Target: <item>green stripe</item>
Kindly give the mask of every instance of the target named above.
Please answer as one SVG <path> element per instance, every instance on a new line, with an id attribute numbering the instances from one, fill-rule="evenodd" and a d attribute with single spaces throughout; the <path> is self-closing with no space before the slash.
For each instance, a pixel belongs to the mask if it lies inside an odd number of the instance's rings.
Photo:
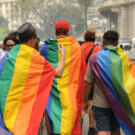
<path id="1" fill-rule="evenodd" d="M 11 82 L 12 82 L 12 79 L 14 72 L 15 65 L 16 59 L 20 49 L 20 45 L 18 45 L 14 47 L 9 53 L 6 61 L 5 64 L 4 68 L 0 77 L 0 110 L 3 116 L 4 113 L 5 105 L 7 97 Z"/>
<path id="2" fill-rule="evenodd" d="M 115 52 L 111 51 L 110 52 L 110 60 L 111 72 L 113 84 L 116 90 L 117 90 L 118 96 L 120 100 L 120 103 L 122 107 L 130 118 L 135 125 L 135 119 L 134 115 L 135 116 L 132 109 L 129 98 L 123 83 L 122 68 L 122 58 L 114 51 Z"/>
<path id="3" fill-rule="evenodd" d="M 62 109 L 60 99 L 60 94 L 58 90 L 57 89 L 57 79 L 55 78 L 54 77 L 53 84 L 51 91 L 52 97 L 52 102 L 50 115 L 51 119 L 53 122 L 53 132 L 55 133 L 59 133 L 60 135 L 61 129 L 61 119 Z M 58 44 L 56 39 L 52 40 L 53 39 L 48 39 L 47 42 L 49 43 L 47 49 L 48 58 L 48 62 L 56 68 L 57 68 L 58 64 Z"/>

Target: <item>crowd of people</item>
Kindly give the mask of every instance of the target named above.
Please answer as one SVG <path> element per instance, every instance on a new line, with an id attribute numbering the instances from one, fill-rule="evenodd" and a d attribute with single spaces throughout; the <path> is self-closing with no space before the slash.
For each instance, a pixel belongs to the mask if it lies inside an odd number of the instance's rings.
<path id="1" fill-rule="evenodd" d="M 40 126 L 38 123 L 38 135 L 44 135 L 46 128 L 49 135 L 81 135 L 82 133 L 81 124 L 83 124 L 83 118 L 86 113 L 90 114 L 89 115 L 89 126 L 88 135 L 120 135 L 120 125 L 122 128 L 122 120 L 123 119 L 119 120 L 119 115 L 116 113 L 114 108 L 110 101 L 109 97 L 113 92 L 116 95 L 111 97 L 114 98 L 117 94 L 117 99 L 119 98 L 117 91 L 117 89 L 113 83 L 107 78 L 111 82 L 107 84 L 107 88 L 111 90 L 111 94 L 107 94 L 106 89 L 102 83 L 104 83 L 106 79 L 106 74 L 110 73 L 109 69 L 111 64 L 106 61 L 106 59 L 110 59 L 110 63 L 115 59 L 114 65 L 118 65 L 118 61 L 116 55 L 117 51 L 119 51 L 121 47 L 117 47 L 119 43 L 119 34 L 113 30 L 109 30 L 104 33 L 102 41 L 102 46 L 95 45 L 96 33 L 94 29 L 90 28 L 84 33 L 84 44 L 82 45 L 71 36 L 69 34 L 70 27 L 68 22 L 64 20 L 61 20 L 57 22 L 55 27 L 56 39 L 49 38 L 45 41 L 40 50 L 38 44 L 39 44 L 38 39 L 39 40 L 36 30 L 31 23 L 27 22 L 20 26 L 17 31 L 13 32 L 6 36 L 3 42 L 3 50 L 0 48 L 0 91 L 3 86 L 1 85 L 4 81 L 1 78 L 1 69 L 5 63 L 9 63 L 9 67 L 5 68 L 10 71 L 10 66 L 16 66 L 12 64 L 12 59 L 14 59 L 14 56 L 5 55 L 9 52 L 15 53 L 15 48 L 18 46 L 27 46 L 35 49 L 46 60 L 49 65 L 50 69 L 55 70 L 54 78 L 52 84 L 50 94 L 47 98 L 48 100 L 44 109 L 43 113 L 39 113 L 37 109 L 36 115 L 42 116 L 42 121 L 40 118 Z M 135 102 L 135 96 L 134 92 L 135 80 L 132 84 L 131 89 L 129 88 L 128 94 L 133 93 L 133 97 L 131 102 Z M 129 125 L 130 130 L 124 127 L 126 133 L 130 133 L 129 135 L 135 134 L 135 133 Z M 124 52 L 118 52 L 125 58 L 124 60 L 127 66 L 129 65 L 128 61 L 130 61 L 124 57 Z M 134 66 L 130 60 L 132 72 L 132 74 L 135 70 Z M 20 135 L 14 131 L 10 131 L 8 127 L 6 127 L 10 132 L 16 135 Z M 14 87 L 10 88 L 5 88 L 7 92 L 10 89 L 17 89 Z M 27 93 L 31 92 L 32 87 L 29 87 Z M 110 53 L 110 57 L 108 58 L 107 57 L 106 53 Z M 17 75 L 22 72 L 20 67 Z M 119 73 L 123 72 L 121 67 L 118 72 Z M 7 57 L 10 57 L 5 61 L 3 60 Z M 21 66 L 21 61 L 17 61 Z M 8 82 L 8 77 L 4 79 Z M 125 72 L 129 70 L 130 69 L 126 68 Z M 0 103 L 0 109 L 2 108 L 1 105 L 3 103 Z M 113 74 L 114 78 L 118 76 Z M 106 67 L 101 68 L 104 64 Z M 123 87 L 118 90 L 122 91 Z M 34 69 L 34 65 L 30 67 Z M 112 87 L 116 90 L 112 91 Z M 131 118 L 135 119 L 135 115 Z M 35 118 L 35 121 L 32 123 L 37 123 Z M 45 126 L 45 118 L 47 123 Z M 18 56 L 23 58 L 23 55 Z M 98 56 L 102 54 L 103 57 Z M 106 58 L 101 60 L 104 56 Z M 122 78 L 120 83 L 123 82 Z M 17 101 L 18 103 L 17 99 L 12 99 Z M 114 99 L 114 102 L 118 100 Z M 122 102 L 118 104 L 124 104 Z M 49 79 L 43 81 L 48 81 Z M 27 81 L 31 81 L 30 79 Z M 2 101 L 0 98 L 0 102 Z M 125 112 L 127 111 L 123 109 Z M 37 104 L 39 106 L 41 105 Z"/>

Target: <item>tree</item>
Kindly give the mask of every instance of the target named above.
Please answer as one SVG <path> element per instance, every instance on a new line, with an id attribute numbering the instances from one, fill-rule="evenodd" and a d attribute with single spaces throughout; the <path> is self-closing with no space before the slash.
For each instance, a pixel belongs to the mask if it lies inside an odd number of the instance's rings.
<path id="1" fill-rule="evenodd" d="M 85 28 L 87 31 L 87 10 L 88 8 L 91 4 L 91 2 L 92 4 L 94 0 L 78 0 L 78 2 L 82 10 L 82 12 L 84 15 Z"/>
<path id="2" fill-rule="evenodd" d="M 83 23 L 82 14 L 80 8 L 70 5 L 69 1 L 65 0 L 64 0 L 61 2 L 56 2 L 56 0 L 19 0 L 18 4 L 18 8 L 19 12 L 18 13 L 18 19 L 20 15 L 21 17 L 21 22 L 25 22 L 30 20 L 34 20 L 32 22 L 36 28 L 39 36 L 42 39 L 44 39 L 48 37 L 55 38 L 55 24 L 58 19 L 62 19 L 65 18 L 69 21 L 70 25 L 75 25 L 75 32 L 74 36 L 76 36 L 76 37 L 84 31 L 84 27 Z M 71 29 L 70 34 L 73 34 L 73 30 L 71 26 L 70 31 Z M 36 26 L 36 21 L 39 25 L 40 26 Z M 51 25 L 50 23 L 51 19 L 53 23 Z"/>
<path id="3" fill-rule="evenodd" d="M 3 40 L 5 36 L 6 36 L 9 31 L 8 24 L 8 20 L 6 19 L 2 16 L 0 16 L 0 40 Z"/>

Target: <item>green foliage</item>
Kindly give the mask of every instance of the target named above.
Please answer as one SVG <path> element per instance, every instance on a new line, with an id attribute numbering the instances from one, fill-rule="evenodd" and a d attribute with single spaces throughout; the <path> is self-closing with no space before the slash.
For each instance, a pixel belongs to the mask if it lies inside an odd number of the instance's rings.
<path id="1" fill-rule="evenodd" d="M 6 19 L 2 16 L 0 16 L 0 27 L 1 27 L 6 30 L 8 30 L 8 20 Z"/>
<path id="2" fill-rule="evenodd" d="M 78 0 L 79 5 L 84 9 L 84 8 L 88 8 L 90 5 L 94 0 Z"/>
<path id="3" fill-rule="evenodd" d="M 9 31 L 8 26 L 8 20 L 3 17 L 4 16 L 0 16 L 0 40 L 3 40 L 5 36 L 6 36 Z"/>
<path id="4" fill-rule="evenodd" d="M 22 20 L 22 22 L 25 22 L 29 20 L 37 21 L 40 26 L 36 28 L 38 33 L 38 35 L 41 39 L 42 40 L 49 37 L 54 38 L 55 38 L 55 25 L 58 19 L 66 19 L 70 24 L 70 35 L 73 35 L 73 30 L 71 26 L 74 25 L 75 25 L 75 29 L 74 36 L 80 36 L 81 34 L 84 30 L 84 26 L 82 17 L 82 13 L 79 7 L 75 7 L 69 4 L 70 3 L 66 0 L 61 1 L 63 2 L 57 3 L 55 0 L 19 0 L 19 6 L 21 9 L 21 14 L 18 15 L 21 16 Z M 53 22 L 53 24 L 50 24 L 51 19 Z M 31 13 L 31 19 L 30 16 L 29 16 Z M 31 5 L 29 2 L 31 1 Z M 36 27 L 35 24 L 34 26 Z"/>

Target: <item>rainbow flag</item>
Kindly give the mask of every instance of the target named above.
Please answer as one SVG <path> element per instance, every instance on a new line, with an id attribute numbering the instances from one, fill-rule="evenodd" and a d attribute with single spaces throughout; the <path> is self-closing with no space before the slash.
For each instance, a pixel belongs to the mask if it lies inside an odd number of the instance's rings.
<path id="1" fill-rule="evenodd" d="M 16 45 L 15 47 L 4 56 L 0 64 L 0 112 L 2 115 L 0 121 L 0 130 L 2 130 L 4 135 L 6 134 L 6 132 L 3 125 L 2 118 L 3 118 L 6 129 L 15 135 L 37 135 L 39 127 L 43 114 L 49 95 L 53 80 L 55 73 L 55 69 L 40 55 L 38 51 L 26 45 Z M 8 132 L 7 135 L 9 135 Z"/>
<path id="2" fill-rule="evenodd" d="M 84 77 L 86 70 L 86 66 L 84 58 L 81 52 L 81 49 L 79 43 L 72 37 L 68 37 L 66 38 L 54 39 L 50 39 L 50 38 L 45 41 L 40 50 L 40 54 L 52 65 L 56 68 L 58 66 L 60 59 L 61 56 L 58 50 L 58 45 L 62 44 L 65 46 L 66 50 L 65 66 L 62 78 L 56 79 L 58 78 L 54 78 L 53 83 L 53 84 L 49 98 L 46 108 L 47 114 L 48 114 L 53 126 L 53 133 L 65 135 L 72 135 L 70 134 L 77 135 L 81 135 L 80 117 L 81 113 L 82 103 L 83 89 Z"/>
<path id="3" fill-rule="evenodd" d="M 106 46 L 99 52 L 91 56 L 89 60 L 91 67 L 99 79 L 101 83 L 107 97 L 109 103 L 112 108 L 119 123 L 126 135 L 135 135 L 135 67 L 134 65 L 128 57 L 128 53 L 123 53 L 121 48 L 120 47 Z"/>

